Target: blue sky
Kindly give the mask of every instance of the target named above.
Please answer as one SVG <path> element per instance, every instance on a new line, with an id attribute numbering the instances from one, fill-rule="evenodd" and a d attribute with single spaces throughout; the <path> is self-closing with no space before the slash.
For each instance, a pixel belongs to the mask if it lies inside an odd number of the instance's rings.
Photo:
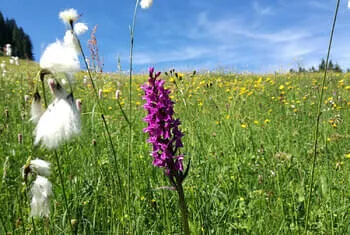
<path id="1" fill-rule="evenodd" d="M 154 0 L 152 7 L 148 9 L 138 9 L 135 33 L 134 67 L 137 72 L 145 71 L 150 66 L 155 66 L 159 70 L 166 70 L 172 68 L 179 70 L 208 70 L 223 69 L 231 71 L 247 71 L 259 73 L 286 70 L 299 64 L 306 67 L 317 66 L 326 53 L 336 0 L 243 0 L 239 1 L 227 0 Z M 1 2 L 1 11 L 5 17 L 12 18 L 30 35 L 34 46 L 35 59 L 39 60 L 42 53 L 46 46 L 57 39 L 62 39 L 65 31 L 65 26 L 58 18 L 58 12 L 68 8 L 74 8 L 82 14 L 81 21 L 88 24 L 90 30 L 98 24 L 97 35 L 100 56 L 104 59 L 104 71 L 117 71 L 117 55 L 121 58 L 122 69 L 127 70 L 128 66 L 130 42 L 129 30 L 135 1 L 127 0 L 107 0 L 95 1 L 73 0 L 48 1 L 40 0 L 11 0 Z M 333 61 L 339 63 L 342 68 L 350 68 L 350 46 L 348 45 L 350 37 L 350 11 L 347 7 L 347 0 L 342 0 L 340 6 L 331 55 Z M 88 56 L 87 45 L 90 31 L 80 38 Z"/>

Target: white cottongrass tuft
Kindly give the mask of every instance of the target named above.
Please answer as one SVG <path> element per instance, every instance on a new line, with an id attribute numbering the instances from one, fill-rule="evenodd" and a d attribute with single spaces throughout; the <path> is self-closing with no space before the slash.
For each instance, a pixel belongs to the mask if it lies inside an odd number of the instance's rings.
<path id="1" fill-rule="evenodd" d="M 74 49 L 77 55 L 81 54 L 80 53 L 80 49 L 79 42 L 77 38 L 73 33 L 71 30 L 67 30 L 64 37 L 64 46 L 68 48 Z"/>
<path id="2" fill-rule="evenodd" d="M 57 93 L 59 94 L 53 102 L 47 109 L 41 117 L 34 131 L 35 139 L 34 144 L 36 145 L 40 142 L 49 149 L 53 149 L 57 147 L 71 138 L 81 133 L 81 128 L 80 115 L 75 102 L 73 95 L 71 94 L 63 98 L 58 98 L 62 93 Z"/>
<path id="3" fill-rule="evenodd" d="M 31 111 L 31 116 L 30 121 L 34 123 L 35 124 L 37 124 L 40 118 L 43 113 L 43 110 L 41 102 L 41 98 L 38 92 L 36 92 L 35 94 L 34 92 L 33 102 L 32 100 L 31 108 L 30 113 Z"/>
<path id="4" fill-rule="evenodd" d="M 38 175 L 48 177 L 51 175 L 50 163 L 46 161 L 42 160 L 38 158 L 35 159 L 30 161 L 30 165 L 29 166 L 32 172 L 36 173 Z"/>
<path id="5" fill-rule="evenodd" d="M 48 45 L 40 59 L 40 67 L 43 69 L 47 69 L 54 73 L 62 72 L 65 73 L 74 73 L 80 71 L 80 62 L 78 57 L 78 53 L 76 47 L 75 39 L 70 30 L 68 30 L 65 37 L 63 42 L 58 40 L 55 42 Z"/>
<path id="6" fill-rule="evenodd" d="M 33 183 L 31 190 L 31 201 L 30 205 L 31 207 L 31 211 L 30 215 L 33 217 L 39 216 L 40 217 L 48 217 L 50 212 L 50 196 L 52 196 L 52 185 L 50 181 L 46 178 L 42 176 L 38 175 L 36 179 Z"/>
<path id="7" fill-rule="evenodd" d="M 76 21 L 79 17 L 79 16 L 76 10 L 72 8 L 71 9 L 67 9 L 63 11 L 62 10 L 59 14 L 59 18 L 66 24 L 70 24 Z"/>
<path id="8" fill-rule="evenodd" d="M 83 34 L 88 31 L 88 26 L 84 23 L 77 23 L 75 24 L 74 25 L 74 31 L 76 35 L 80 35 Z"/>
<path id="9" fill-rule="evenodd" d="M 146 9 L 150 7 L 151 7 L 152 3 L 153 5 L 153 0 L 141 0 L 140 4 L 141 8 Z"/>

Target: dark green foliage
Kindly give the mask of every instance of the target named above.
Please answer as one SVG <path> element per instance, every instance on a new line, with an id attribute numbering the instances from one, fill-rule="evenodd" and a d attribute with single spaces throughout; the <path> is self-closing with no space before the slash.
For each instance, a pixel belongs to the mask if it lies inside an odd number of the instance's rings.
<path id="1" fill-rule="evenodd" d="M 331 59 L 328 63 L 328 67 L 327 67 L 329 71 L 333 71 L 338 73 L 342 73 L 342 70 L 339 64 L 337 63 L 333 64 L 332 60 Z M 318 67 L 319 67 L 319 71 L 324 71 L 326 68 L 326 64 L 325 59 L 322 59 L 321 62 Z"/>
<path id="2" fill-rule="evenodd" d="M 13 19 L 4 19 L 4 18 L 1 12 L 0 13 L 0 40 L 1 54 L 3 54 L 2 48 L 7 44 L 11 44 L 12 46 L 12 55 L 24 59 L 28 59 L 32 60 L 34 59 L 32 50 L 33 48 L 29 35 L 26 34 L 22 28 L 23 27 L 18 27 L 15 20 Z"/>
<path id="3" fill-rule="evenodd" d="M 307 69 L 301 65 L 300 66 L 299 64 L 297 69 L 292 68 L 288 71 L 291 73 L 303 73 L 308 72 L 312 73 L 319 72 L 324 72 L 326 69 L 326 62 L 324 58 L 323 57 L 319 65 L 318 66 L 318 71 L 313 65 L 312 67 Z M 329 60 L 328 65 L 327 67 L 328 71 L 332 71 L 336 73 L 342 73 L 343 71 L 338 63 L 336 63 L 334 64 L 332 60 Z M 348 69 L 347 71 L 349 71 Z"/>

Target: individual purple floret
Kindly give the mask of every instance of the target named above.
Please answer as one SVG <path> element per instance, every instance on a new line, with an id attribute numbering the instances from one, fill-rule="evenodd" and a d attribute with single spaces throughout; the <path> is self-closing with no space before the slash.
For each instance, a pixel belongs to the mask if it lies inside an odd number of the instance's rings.
<path id="1" fill-rule="evenodd" d="M 144 90 L 145 94 L 142 99 L 146 100 L 144 107 L 148 113 L 144 120 L 149 125 L 143 130 L 150 135 L 148 140 L 153 146 L 152 156 L 153 158 L 153 165 L 164 168 L 167 175 L 174 176 L 179 171 L 183 171 L 183 154 L 177 154 L 179 148 L 183 147 L 181 139 L 184 136 L 178 127 L 181 123 L 179 119 L 174 119 L 173 101 L 169 98 L 170 90 L 164 88 L 165 81 L 161 79 L 156 79 L 160 76 L 160 72 L 154 73 L 154 68 L 149 68 L 149 81 L 141 87 Z"/>

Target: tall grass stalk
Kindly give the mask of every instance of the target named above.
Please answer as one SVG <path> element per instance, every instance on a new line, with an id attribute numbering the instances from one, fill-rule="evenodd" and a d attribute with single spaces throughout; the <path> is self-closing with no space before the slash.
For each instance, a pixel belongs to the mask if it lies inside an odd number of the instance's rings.
<path id="1" fill-rule="evenodd" d="M 81 45 L 80 41 L 74 32 L 73 27 L 71 24 L 71 29 L 75 38 L 78 43 L 79 47 L 79 49 L 83 58 L 86 69 L 87 69 L 88 75 L 94 91 L 95 99 L 101 111 L 101 118 L 104 125 L 103 125 L 108 136 L 110 146 L 113 156 L 115 164 L 116 172 L 118 180 L 119 188 L 120 189 L 122 189 L 122 184 L 118 168 L 119 169 L 117 160 L 117 156 L 112 139 L 111 135 L 109 131 L 107 122 L 105 121 L 104 114 L 105 112 L 99 100 L 98 91 L 92 77 L 92 75 L 87 62 L 85 54 Z M 124 110 L 121 109 L 123 108 L 119 105 L 123 114 L 124 114 Z M 126 116 L 124 116 L 127 122 L 129 123 L 129 121 Z"/>
<path id="2" fill-rule="evenodd" d="M 27 182 L 28 181 L 25 181 L 26 191 L 25 196 L 25 200 L 30 206 L 30 202 L 28 196 L 27 196 L 29 193 Z M 36 235 L 36 229 L 35 222 L 33 217 L 31 217 L 31 221 L 33 228 L 34 235 Z M 25 234 L 25 230 L 24 223 L 22 223 L 23 231 L 24 235 Z"/>
<path id="3" fill-rule="evenodd" d="M 134 11 L 133 15 L 132 22 L 130 29 L 130 52 L 129 57 L 130 55 L 129 66 L 129 124 L 128 145 L 128 196 L 127 200 L 128 214 L 130 217 L 131 213 L 131 208 L 130 204 L 131 198 L 131 179 L 132 171 L 131 167 L 132 161 L 131 163 L 132 155 L 132 144 L 133 140 L 132 133 L 132 119 L 131 121 L 132 113 L 132 86 L 133 64 L 133 60 L 134 38 L 134 34 L 136 22 L 136 18 L 138 6 L 139 4 L 139 0 L 136 0 Z M 131 224 L 129 221 L 129 232 L 131 232 Z"/>
<path id="4" fill-rule="evenodd" d="M 119 172 L 119 168 L 117 163 L 116 154 L 112 140 L 108 127 L 107 123 L 103 114 L 102 113 L 101 117 L 103 121 L 108 137 L 109 142 L 110 142 L 112 153 L 114 157 L 114 160 L 118 182 L 118 184 L 120 192 L 121 193 L 123 192 L 122 187 L 121 180 Z"/>
<path id="5" fill-rule="evenodd" d="M 44 103 L 46 109 L 48 106 L 48 104 L 46 96 L 45 89 L 44 78 L 47 73 L 46 74 L 45 70 L 41 70 L 40 73 L 40 77 L 42 88 Z"/>
<path id="6" fill-rule="evenodd" d="M 334 33 L 336 21 L 337 18 L 340 1 L 341 0 L 338 0 L 336 6 L 335 12 L 334 14 L 332 27 L 329 41 L 325 68 L 322 81 L 321 89 L 319 97 L 315 127 L 314 136 L 313 155 L 313 159 L 311 171 L 311 178 L 309 186 L 309 190 L 307 204 L 307 208 L 305 222 L 305 233 L 307 233 L 308 226 L 309 220 L 310 206 L 312 194 L 312 192 L 314 184 L 314 179 L 316 163 L 317 155 L 319 132 L 320 118 L 322 114 L 322 111 L 321 111 L 323 100 L 325 84 L 327 79 L 328 66 L 330 54 L 331 47 Z"/>
<path id="7" fill-rule="evenodd" d="M 57 166 L 60 179 L 62 190 L 63 195 L 66 209 L 68 217 L 68 222 L 70 226 L 72 232 L 74 231 L 73 226 L 70 220 L 71 220 L 71 218 L 70 207 L 69 207 L 67 198 L 64 184 L 63 177 L 61 169 L 61 167 L 58 154 L 57 155 L 57 150 L 54 150 L 55 158 Z"/>

